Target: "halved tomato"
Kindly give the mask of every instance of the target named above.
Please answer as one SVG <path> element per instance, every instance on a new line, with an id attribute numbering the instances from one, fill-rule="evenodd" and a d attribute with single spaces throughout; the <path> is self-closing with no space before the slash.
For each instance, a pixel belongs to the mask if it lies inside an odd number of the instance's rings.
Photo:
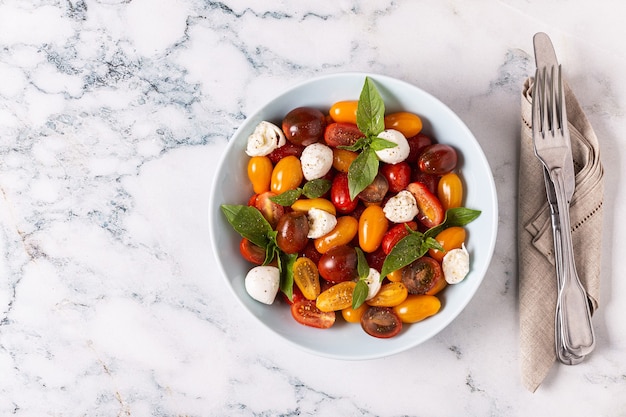
<path id="1" fill-rule="evenodd" d="M 374 337 L 381 338 L 389 338 L 398 334 L 402 328 L 402 322 L 395 312 L 390 307 L 370 307 L 363 315 L 361 318 L 361 325 L 365 332 Z"/>
<path id="2" fill-rule="evenodd" d="M 291 314 L 298 323 L 308 326 L 323 329 L 330 328 L 335 323 L 336 315 L 334 311 L 327 312 L 323 312 L 317 308 L 314 300 L 303 299 L 295 302 L 291 305 Z"/>
<path id="3" fill-rule="evenodd" d="M 442 204 L 436 196 L 428 189 L 426 185 L 420 182 L 413 182 L 407 186 L 407 190 L 412 193 L 417 203 L 418 209 L 419 211 L 417 216 L 418 220 L 428 228 L 431 228 L 440 224 L 444 220 L 445 214 Z"/>

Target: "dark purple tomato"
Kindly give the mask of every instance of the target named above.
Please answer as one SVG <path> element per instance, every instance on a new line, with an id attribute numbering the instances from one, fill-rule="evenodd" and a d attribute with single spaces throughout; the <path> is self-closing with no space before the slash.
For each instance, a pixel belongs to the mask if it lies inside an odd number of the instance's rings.
<path id="1" fill-rule="evenodd" d="M 443 273 L 440 264 L 434 259 L 424 255 L 423 257 L 419 258 L 407 266 L 402 271 L 402 282 L 407 288 L 410 294 L 425 294 L 443 277 Z"/>
<path id="2" fill-rule="evenodd" d="M 278 148 L 271 152 L 268 156 L 272 163 L 275 165 L 279 162 L 278 161 L 288 156 L 293 156 L 300 157 L 305 147 L 302 145 L 297 144 L 287 141 L 284 145 Z"/>
<path id="3" fill-rule="evenodd" d="M 380 173 L 378 173 L 371 184 L 369 185 L 358 194 L 358 198 L 367 203 L 372 203 L 376 204 L 381 202 L 383 200 L 389 189 L 389 185 L 385 176 Z"/>
<path id="4" fill-rule="evenodd" d="M 389 338 L 398 334 L 402 328 L 402 323 L 400 319 L 391 308 L 385 307 L 369 307 L 368 309 L 361 318 L 361 325 L 365 332 L 374 337 L 381 338 Z"/>
<path id="5" fill-rule="evenodd" d="M 326 125 L 326 119 L 323 113 L 315 108 L 307 107 L 300 107 L 290 111 L 285 117 L 282 122 L 282 128 L 287 140 L 296 144 L 306 146 L 319 141 L 323 139 Z"/>
<path id="6" fill-rule="evenodd" d="M 412 137 L 407 138 L 409 145 L 410 150 L 409 155 L 405 161 L 409 163 L 413 163 L 417 161 L 419 155 L 423 149 L 427 146 L 431 145 L 433 142 L 431 138 L 423 133 L 420 133 Z"/>
<path id="7" fill-rule="evenodd" d="M 355 249 L 347 244 L 330 249 L 329 251 L 322 255 L 318 263 L 318 271 L 321 277 L 328 281 L 335 282 L 341 282 L 354 279 L 358 277 L 357 268 L 357 255 Z"/>
<path id="8" fill-rule="evenodd" d="M 307 216 L 305 212 L 292 211 L 281 216 L 276 227 L 277 234 L 276 238 L 276 242 L 279 248 L 284 252 L 290 254 L 295 254 L 305 249 L 309 240 L 307 236 L 309 231 L 309 225 Z"/>
<path id="9" fill-rule="evenodd" d="M 433 144 L 423 149 L 418 158 L 418 164 L 421 171 L 429 174 L 442 175 L 452 171 L 457 166 L 457 152 L 453 147 L 443 144 Z"/>

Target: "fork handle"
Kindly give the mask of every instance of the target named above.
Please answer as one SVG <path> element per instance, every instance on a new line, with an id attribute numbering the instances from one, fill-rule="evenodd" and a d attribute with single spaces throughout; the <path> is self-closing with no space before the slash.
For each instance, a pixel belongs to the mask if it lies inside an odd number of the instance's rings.
<path id="1" fill-rule="evenodd" d="M 565 349 L 578 356 L 584 356 L 592 352 L 596 344 L 587 294 L 579 279 L 576 269 L 571 234 L 571 227 L 569 211 L 569 199 L 566 193 L 562 169 L 556 168 L 550 172 L 550 176 L 555 186 L 557 201 L 559 208 L 559 217 L 561 225 L 562 269 L 562 279 L 560 285 L 557 303 L 557 309 L 561 315 L 563 342 Z"/>

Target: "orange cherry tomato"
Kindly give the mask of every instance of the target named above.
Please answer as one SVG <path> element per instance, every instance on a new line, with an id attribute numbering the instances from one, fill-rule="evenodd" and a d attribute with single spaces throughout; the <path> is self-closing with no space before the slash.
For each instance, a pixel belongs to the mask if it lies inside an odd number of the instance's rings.
<path id="1" fill-rule="evenodd" d="M 403 302 L 398 305 L 393 307 L 393 310 L 403 323 L 415 323 L 420 321 L 435 314 L 440 310 L 441 304 L 440 300 L 436 297 L 431 295 L 409 295 Z"/>
<path id="2" fill-rule="evenodd" d="M 353 161 L 357 158 L 358 154 L 357 152 L 350 151 L 345 149 L 333 148 L 333 167 L 338 171 L 347 173 L 349 168 Z"/>
<path id="3" fill-rule="evenodd" d="M 419 212 L 417 218 L 422 224 L 428 228 L 431 228 L 442 223 L 445 217 L 445 212 L 442 205 L 437 196 L 434 195 L 427 187 L 424 183 L 418 182 L 413 182 L 407 186 L 407 190 L 412 193 L 416 200 Z"/>
<path id="4" fill-rule="evenodd" d="M 427 295 L 435 295 L 442 291 L 443 289 L 447 287 L 448 284 L 445 278 L 442 274 L 435 279 L 435 283 L 434 284 L 429 290 L 424 293 Z"/>
<path id="5" fill-rule="evenodd" d="M 396 112 L 388 115 L 384 117 L 385 129 L 393 129 L 399 131 L 407 138 L 417 135 L 422 129 L 422 120 L 418 115 L 408 112 Z"/>
<path id="6" fill-rule="evenodd" d="M 387 231 L 389 222 L 385 216 L 382 206 L 372 205 L 366 208 L 360 216 L 358 229 L 359 245 L 364 252 L 374 252 L 380 245 L 384 236 Z"/>
<path id="7" fill-rule="evenodd" d="M 337 218 L 337 224 L 333 230 L 324 236 L 315 239 L 314 244 L 317 251 L 322 254 L 326 253 L 332 248 L 350 243 L 357 234 L 358 230 L 358 220 L 351 216 L 342 216 Z"/>
<path id="8" fill-rule="evenodd" d="M 315 300 L 320 293 L 321 289 L 318 270 L 316 264 L 311 259 L 304 257 L 300 257 L 294 262 L 293 269 L 293 278 L 295 283 L 302 293 L 305 298 L 311 300 Z"/>
<path id="9" fill-rule="evenodd" d="M 303 198 L 296 201 L 291 207 L 293 211 L 299 211 L 308 212 L 311 208 L 315 208 L 323 210 L 336 216 L 336 209 L 334 205 L 329 200 L 322 198 L 317 198 L 309 199 Z"/>
<path id="10" fill-rule="evenodd" d="M 300 160 L 295 156 L 291 155 L 280 160 L 273 169 L 271 177 L 270 190 L 276 194 L 280 194 L 286 191 L 298 188 L 303 180 L 303 174 Z"/>
<path id="11" fill-rule="evenodd" d="M 461 248 L 466 238 L 466 231 L 463 227 L 455 226 L 453 227 L 449 227 L 440 232 L 435 238 L 443 247 L 446 251 L 441 251 L 434 249 L 429 249 L 429 255 L 436 260 L 441 263 L 447 251 L 454 249 Z"/>
<path id="12" fill-rule="evenodd" d="M 371 306 L 388 307 L 392 307 L 400 304 L 408 297 L 408 289 L 402 282 L 390 282 L 382 285 L 378 293 L 372 298 L 366 301 L 367 304 Z"/>
<path id="13" fill-rule="evenodd" d="M 386 277 L 389 281 L 394 282 L 401 282 L 402 280 L 402 269 L 398 269 L 398 270 L 392 272 L 387 275 Z"/>
<path id="14" fill-rule="evenodd" d="M 353 323 L 360 323 L 362 317 L 365 312 L 370 306 L 364 303 L 356 309 L 354 309 L 350 306 L 341 310 L 342 316 L 346 322 Z"/>
<path id="15" fill-rule="evenodd" d="M 357 284 L 353 281 L 343 281 L 331 287 L 324 291 L 317 297 L 316 306 L 321 312 L 326 312 L 342 310 L 351 306 L 352 302 L 354 289 Z"/>
<path id="16" fill-rule="evenodd" d="M 442 176 L 439 181 L 437 191 L 439 200 L 440 200 L 444 209 L 460 207 L 462 205 L 463 195 L 463 185 L 459 176 L 453 171 Z"/>
<path id="17" fill-rule="evenodd" d="M 254 156 L 248 161 L 247 171 L 248 177 L 253 187 L 254 193 L 259 194 L 270 190 L 270 184 L 273 167 L 271 160 L 266 156 Z"/>
<path id="18" fill-rule="evenodd" d="M 345 101 L 340 101 L 333 104 L 330 109 L 329 114 L 332 119 L 336 122 L 340 122 L 351 123 L 356 124 L 356 114 L 358 105 L 358 101 L 354 100 L 349 100 Z"/>

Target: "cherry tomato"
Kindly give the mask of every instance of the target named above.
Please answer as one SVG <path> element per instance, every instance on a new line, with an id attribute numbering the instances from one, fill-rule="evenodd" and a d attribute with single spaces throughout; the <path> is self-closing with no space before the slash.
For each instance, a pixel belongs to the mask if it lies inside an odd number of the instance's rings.
<path id="1" fill-rule="evenodd" d="M 409 144 L 410 150 L 408 158 L 407 156 L 406 162 L 411 163 L 416 162 L 420 153 L 421 153 L 423 149 L 433 143 L 431 138 L 423 133 L 416 134 L 418 135 L 406 138 Z"/>
<path id="2" fill-rule="evenodd" d="M 372 298 L 366 301 L 367 304 L 371 306 L 386 307 L 393 307 L 403 302 L 408 297 L 408 288 L 401 282 L 391 282 L 389 283 L 383 284 L 377 294 Z"/>
<path id="3" fill-rule="evenodd" d="M 385 129 L 393 129 L 401 132 L 406 138 L 416 136 L 422 129 L 422 120 L 418 115 L 408 112 L 395 112 L 397 113 L 392 113 L 384 117 Z"/>
<path id="4" fill-rule="evenodd" d="M 293 286 L 292 293 L 292 299 L 289 299 L 285 293 L 281 291 L 279 293 L 284 301 L 291 305 L 298 301 L 305 300 L 305 298 L 300 290 L 297 286 Z"/>
<path id="5" fill-rule="evenodd" d="M 319 253 L 315 247 L 315 241 L 311 239 L 307 242 L 307 245 L 303 251 L 301 251 L 300 256 L 302 256 L 306 257 L 310 259 L 317 265 L 321 257 L 321 253 Z"/>
<path id="6" fill-rule="evenodd" d="M 402 270 L 404 269 L 399 269 L 397 270 L 392 272 L 387 275 L 386 278 L 387 279 L 392 282 L 402 282 Z"/>
<path id="7" fill-rule="evenodd" d="M 331 328 L 337 318 L 335 312 L 323 312 L 318 309 L 315 304 L 316 301 L 304 299 L 294 302 L 291 306 L 291 314 L 298 323 L 308 326 L 323 329 Z"/>
<path id="8" fill-rule="evenodd" d="M 402 269 L 402 282 L 407 288 L 410 294 L 424 294 L 430 290 L 435 284 L 438 279 L 443 279 L 443 273 L 440 265 L 436 260 L 424 255 Z"/>
<path id="9" fill-rule="evenodd" d="M 380 272 L 382 269 L 383 264 L 387 256 L 382 249 L 382 244 L 379 248 L 372 252 L 366 253 L 365 254 L 366 259 L 369 267 L 375 269 Z"/>
<path id="10" fill-rule="evenodd" d="M 364 252 L 374 252 L 380 245 L 384 235 L 387 232 L 389 223 L 381 206 L 373 205 L 366 208 L 359 219 L 359 229 L 358 233 L 359 239 L 359 245 Z"/>
<path id="11" fill-rule="evenodd" d="M 371 184 L 369 185 L 358 194 L 358 198 L 363 201 L 366 205 L 371 204 L 378 204 L 382 202 L 386 195 L 389 189 L 389 186 L 385 176 L 378 172 Z"/>
<path id="12" fill-rule="evenodd" d="M 389 187 L 389 192 L 396 193 L 405 189 L 411 181 L 412 170 L 410 166 L 407 162 L 403 161 L 396 164 L 381 164 L 380 172 L 387 180 Z"/>
<path id="13" fill-rule="evenodd" d="M 318 270 L 321 277 L 328 281 L 337 283 L 340 282 L 352 280 L 358 277 L 357 270 L 357 254 L 353 247 L 347 245 L 343 245 L 331 249 L 322 255 L 318 264 Z"/>
<path id="14" fill-rule="evenodd" d="M 442 175 L 452 171 L 456 167 L 458 158 L 456 151 L 453 147 L 443 144 L 433 144 L 425 148 L 418 157 L 418 164 L 421 171 L 430 174 Z"/>
<path id="15" fill-rule="evenodd" d="M 255 193 L 259 194 L 270 190 L 271 175 L 273 170 L 273 165 L 268 156 L 256 156 L 250 158 L 247 168 L 248 177 L 253 187 Z"/>
<path id="16" fill-rule="evenodd" d="M 295 144 L 291 142 L 287 141 L 284 145 L 276 149 L 269 154 L 268 157 L 273 164 L 277 164 L 280 160 L 288 156 L 295 156 L 299 159 L 305 147 L 303 145 Z"/>
<path id="17" fill-rule="evenodd" d="M 277 194 L 280 194 L 286 191 L 298 188 L 303 180 L 303 174 L 300 160 L 294 156 L 287 156 L 279 161 L 274 167 L 271 177 L 271 191 Z"/>
<path id="18" fill-rule="evenodd" d="M 385 234 L 381 243 L 382 250 L 388 255 L 396 244 L 402 239 L 407 236 L 408 236 L 409 232 L 407 229 L 407 225 L 411 230 L 417 230 L 417 226 L 416 222 L 410 222 L 406 223 L 397 224 L 390 228 Z"/>
<path id="19" fill-rule="evenodd" d="M 322 198 L 313 198 L 311 199 L 303 198 L 297 200 L 291 207 L 292 210 L 297 211 L 308 212 L 311 208 L 315 208 L 323 210 L 336 216 L 336 210 L 332 202 L 326 199 Z"/>
<path id="20" fill-rule="evenodd" d="M 269 191 L 256 196 L 254 203 L 254 206 L 260 211 L 273 228 L 275 228 L 279 220 L 285 212 L 284 207 L 270 200 L 270 198 L 277 195 L 276 193 Z"/>
<path id="21" fill-rule="evenodd" d="M 333 148 L 333 166 L 337 171 L 347 173 L 352 162 L 357 158 L 358 154 L 357 152 L 350 151 L 345 149 Z"/>
<path id="22" fill-rule="evenodd" d="M 440 176 L 436 175 L 423 173 L 417 165 L 412 170 L 411 182 L 419 182 L 425 185 L 432 194 L 437 195 L 437 188 Z"/>
<path id="23" fill-rule="evenodd" d="M 322 254 L 326 253 L 333 248 L 339 246 L 346 245 L 354 239 L 358 232 L 358 220 L 351 216 L 342 216 L 337 218 L 337 223 L 334 229 L 326 235 L 319 238 L 315 239 L 314 243 L 317 251 Z"/>
<path id="24" fill-rule="evenodd" d="M 279 248 L 284 252 L 290 254 L 296 254 L 305 249 L 308 242 L 309 225 L 307 215 L 303 212 L 293 211 L 284 214 L 279 220 L 276 227 L 277 234 L 276 238 L 276 242 Z"/>
<path id="25" fill-rule="evenodd" d="M 365 136 L 358 128 L 356 124 L 348 123 L 332 123 L 327 126 L 324 133 L 324 140 L 327 145 L 334 148 L 340 146 L 350 146 L 357 142 L 361 138 Z"/>
<path id="26" fill-rule="evenodd" d="M 293 143 L 305 146 L 318 142 L 323 138 L 324 132 L 326 125 L 326 119 L 323 113 L 317 109 L 309 107 L 300 107 L 290 111 L 283 120 L 282 125 L 282 129 L 287 140 Z"/>
<path id="27" fill-rule="evenodd" d="M 358 104 L 358 100 L 348 100 L 346 101 L 340 101 L 333 104 L 330 109 L 329 114 L 332 119 L 336 122 L 340 122 L 351 123 L 356 125 L 356 116 Z"/>
<path id="28" fill-rule="evenodd" d="M 356 309 L 354 309 L 350 306 L 345 308 L 341 311 L 343 317 L 346 322 L 351 323 L 360 323 L 362 317 L 369 307 L 368 305 L 364 303 Z"/>
<path id="29" fill-rule="evenodd" d="M 353 211 L 356 207 L 358 203 L 358 199 L 351 200 L 350 197 L 348 185 L 348 178 L 347 173 L 339 172 L 334 178 L 332 183 L 330 196 L 333 204 L 336 208 L 337 212 L 343 214 L 347 214 Z"/>
<path id="30" fill-rule="evenodd" d="M 444 220 L 445 214 L 443 207 L 437 197 L 431 192 L 428 189 L 423 183 L 417 182 L 412 182 L 406 189 L 411 192 L 415 198 L 418 206 L 418 213 L 417 217 L 420 222 L 424 224 L 427 228 L 431 228 L 440 224 Z"/>
<path id="31" fill-rule="evenodd" d="M 455 172 L 451 172 L 444 175 L 439 179 L 437 191 L 437 195 L 443 206 L 444 210 L 461 206 L 463 198 L 463 187 L 461 179 Z"/>
<path id="32" fill-rule="evenodd" d="M 466 238 L 466 231 L 463 227 L 453 226 L 454 227 L 449 227 L 440 232 L 435 238 L 443 247 L 445 251 L 441 251 L 434 249 L 429 249 L 429 256 L 441 263 L 447 251 L 454 249 L 461 248 Z"/>
<path id="33" fill-rule="evenodd" d="M 311 259 L 304 257 L 300 257 L 294 262 L 293 269 L 293 278 L 295 283 L 302 293 L 305 298 L 311 300 L 315 300 L 321 291 L 319 276 L 316 264 Z"/>
<path id="34" fill-rule="evenodd" d="M 252 263 L 257 265 L 261 265 L 265 262 L 266 254 L 265 249 L 253 243 L 246 238 L 242 238 L 239 248 L 243 258 Z"/>
<path id="35" fill-rule="evenodd" d="M 354 289 L 357 284 L 353 281 L 345 281 L 337 284 L 320 293 L 316 300 L 316 304 L 317 308 L 324 312 L 335 311 L 342 310 L 352 305 L 353 295 Z"/>
<path id="36" fill-rule="evenodd" d="M 370 307 L 361 318 L 361 325 L 365 332 L 374 337 L 381 338 L 389 338 L 398 334 L 402 328 L 402 323 L 400 319 L 392 309 L 388 307 Z"/>
<path id="37" fill-rule="evenodd" d="M 403 323 L 415 323 L 420 321 L 435 314 L 440 310 L 441 304 L 440 300 L 436 297 L 431 295 L 409 295 L 404 302 L 394 307 L 393 310 Z"/>

